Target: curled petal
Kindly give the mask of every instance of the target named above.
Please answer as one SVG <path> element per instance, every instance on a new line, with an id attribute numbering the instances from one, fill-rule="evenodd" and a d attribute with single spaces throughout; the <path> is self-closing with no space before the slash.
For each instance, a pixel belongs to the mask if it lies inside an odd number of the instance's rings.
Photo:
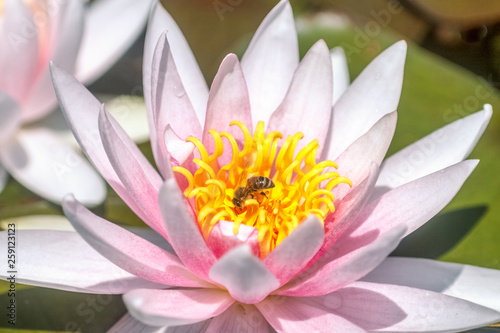
<path id="1" fill-rule="evenodd" d="M 210 271 L 209 275 L 212 280 L 226 287 L 232 298 L 240 302 L 250 304 L 256 303 L 261 301 L 271 292 L 279 287 L 279 281 L 266 267 L 259 259 L 252 254 L 247 244 L 234 249 L 227 253 L 214 264 Z"/>
<path id="2" fill-rule="evenodd" d="M 218 315 L 226 310 L 235 301 L 224 291 L 215 289 L 163 290 L 138 289 L 127 293 L 123 297 L 126 306 L 128 310 L 134 318 L 147 325 L 154 326 L 176 326 L 197 323 Z"/>

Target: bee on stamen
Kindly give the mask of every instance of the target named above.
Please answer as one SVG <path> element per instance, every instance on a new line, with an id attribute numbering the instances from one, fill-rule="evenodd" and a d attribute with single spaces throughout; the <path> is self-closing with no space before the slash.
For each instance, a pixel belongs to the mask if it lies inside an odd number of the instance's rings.
<path id="1" fill-rule="evenodd" d="M 267 198 L 267 196 L 263 190 L 271 189 L 275 187 L 275 185 L 271 179 L 267 177 L 261 176 L 254 176 L 247 180 L 246 186 L 241 186 L 236 189 L 232 201 L 235 206 L 236 215 L 240 213 L 236 210 L 236 208 L 242 209 L 244 203 L 247 199 L 254 198 L 254 193 L 259 193 Z"/>

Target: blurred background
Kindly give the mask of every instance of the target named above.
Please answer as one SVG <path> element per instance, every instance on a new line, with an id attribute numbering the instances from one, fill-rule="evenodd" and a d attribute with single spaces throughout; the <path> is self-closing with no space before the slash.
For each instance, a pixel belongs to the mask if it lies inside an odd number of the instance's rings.
<path id="1" fill-rule="evenodd" d="M 405 39 L 409 44 L 402 95 L 398 110 L 398 125 L 389 155 L 452 121 L 480 110 L 485 103 L 492 104 L 494 112 L 490 124 L 470 157 L 482 160 L 456 197 L 438 216 L 404 240 L 394 255 L 423 257 L 500 269 L 500 132 L 500 92 L 500 2 L 484 0 L 379 0 L 366 1 L 345 0 L 290 0 L 295 14 L 301 55 L 318 39 L 324 39 L 330 48 L 342 46 L 346 53 L 352 81 L 374 57 L 394 42 Z M 233 52 L 241 56 L 258 26 L 277 1 L 261 0 L 163 0 L 164 6 L 177 22 L 189 43 L 208 82 L 212 81 L 220 62 L 227 53 Z M 19 286 L 18 298 L 25 309 L 18 309 L 18 324 L 14 331 L 1 320 L 0 332 L 70 331 L 105 332 L 125 311 L 119 296 L 113 297 L 70 293 L 41 288 Z M 96 95 L 131 95 L 142 98 L 142 36 L 113 68 L 89 88 Z M 43 200 L 10 179 L 6 189 L 0 196 L 0 221 L 11 220 L 22 215 L 47 214 L 62 215 L 60 207 Z M 124 225 L 143 226 L 142 222 L 128 209 L 109 187 L 106 203 L 92 210 L 110 220 Z M 88 312 L 74 312 L 82 305 L 81 310 L 90 309 L 89 301 L 103 305 Z M 143 143 L 139 146 L 147 156 L 151 157 L 149 143 Z M 0 296 L 1 309 L 6 297 Z"/>

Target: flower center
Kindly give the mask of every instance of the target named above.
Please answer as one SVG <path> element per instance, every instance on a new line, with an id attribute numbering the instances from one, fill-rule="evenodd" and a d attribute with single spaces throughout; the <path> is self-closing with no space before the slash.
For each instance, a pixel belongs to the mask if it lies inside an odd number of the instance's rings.
<path id="1" fill-rule="evenodd" d="M 343 183 L 353 186 L 351 181 L 332 170 L 338 168 L 334 161 L 323 161 L 316 164 L 316 153 L 319 147 L 318 139 L 312 141 L 295 154 L 296 146 L 304 135 L 299 132 L 292 136 L 288 136 L 279 150 L 278 143 L 283 135 L 277 131 L 271 132 L 266 137 L 263 122 L 259 122 L 253 136 L 243 123 L 234 120 L 230 125 L 240 127 L 244 137 L 244 144 L 241 152 L 234 137 L 227 132 L 219 133 L 214 130 L 209 131 L 215 142 L 215 152 L 209 156 L 201 141 L 193 137 L 188 137 L 185 141 L 192 142 L 196 147 L 201 157 L 192 159 L 199 167 L 194 174 L 182 167 L 173 167 L 174 171 L 184 175 L 190 184 L 183 192 L 195 207 L 198 220 L 203 236 L 207 240 L 213 226 L 220 220 L 234 221 L 233 233 L 237 235 L 241 223 L 258 228 L 258 238 L 261 258 L 265 257 L 309 215 L 314 213 L 322 222 L 329 213 L 335 212 L 333 189 L 336 185 Z M 222 136 L 229 141 L 232 151 L 232 159 L 225 165 L 220 165 L 224 150 Z"/>

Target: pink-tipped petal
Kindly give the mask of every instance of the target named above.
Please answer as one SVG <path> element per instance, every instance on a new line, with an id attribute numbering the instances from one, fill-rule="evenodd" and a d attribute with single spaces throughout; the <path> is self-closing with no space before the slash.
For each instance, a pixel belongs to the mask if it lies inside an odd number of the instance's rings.
<path id="1" fill-rule="evenodd" d="M 165 132 L 168 126 L 172 129 L 175 134 L 183 140 L 190 136 L 201 137 L 202 129 L 194 109 L 184 87 L 176 67 L 167 38 L 167 34 L 163 33 L 160 37 L 154 55 L 152 67 L 151 88 L 151 94 L 153 135 L 151 141 L 154 147 L 153 150 L 156 163 L 163 174 L 165 169 L 164 163 L 170 163 L 166 158 L 168 148 L 165 143 Z"/>
<path id="2" fill-rule="evenodd" d="M 283 101 L 278 108 L 271 116 L 269 121 L 268 132 L 275 131 L 280 131 L 285 138 L 289 135 L 293 135 L 297 132 L 302 132 L 305 136 L 297 146 L 298 150 L 314 139 L 318 139 L 320 147 L 317 154 L 321 154 L 328 131 L 328 125 L 330 121 L 332 105 L 333 78 L 332 77 L 332 64 L 328 48 L 325 42 L 321 40 L 312 46 L 301 62 L 293 77 L 290 87 Z"/>
<path id="3" fill-rule="evenodd" d="M 323 301 L 324 306 L 357 325 L 371 332 L 456 332 L 484 326 L 500 321 L 500 313 L 488 308 L 456 298 L 424 290 L 393 285 L 362 282 L 356 282 L 347 287 L 318 299 Z"/>
<path id="4" fill-rule="evenodd" d="M 347 89 L 350 83 L 350 77 L 347 64 L 345 53 L 341 47 L 337 47 L 330 50 L 331 58 L 332 62 L 333 78 L 333 106 L 335 104 Z"/>
<path id="5" fill-rule="evenodd" d="M 267 268 L 260 259 L 253 255 L 248 245 L 243 245 L 232 250 L 219 259 L 212 267 L 209 275 L 212 280 L 226 287 L 232 298 L 240 302 L 248 304 L 256 303 L 261 301 L 280 285 L 279 281 Z"/>
<path id="6" fill-rule="evenodd" d="M 173 286 L 194 287 L 207 286 L 200 281 L 182 264 L 178 258 L 157 246 L 119 226 L 105 220 L 95 215 L 78 203 L 72 196 L 67 196 L 62 204 L 65 214 L 79 234 L 98 252 L 120 268 L 140 278 L 154 282 Z"/>
<path id="7" fill-rule="evenodd" d="M 67 121 L 81 148 L 95 167 L 117 193 L 138 216 L 145 221 L 147 221 L 146 216 L 130 195 L 127 188 L 122 183 L 109 160 L 100 135 L 98 121 L 101 104 L 85 87 L 69 74 L 52 63 L 51 70 L 54 87 L 62 109 Z"/>
<path id="8" fill-rule="evenodd" d="M 258 230 L 256 228 L 243 224 L 239 225 L 238 234 L 234 235 L 233 227 L 234 223 L 227 221 L 221 220 L 211 229 L 207 243 L 207 244 L 217 258 L 219 258 L 232 249 L 243 244 L 249 244 L 252 254 L 259 256 Z"/>
<path id="9" fill-rule="evenodd" d="M 71 193 L 87 206 L 94 206 L 99 204 L 105 199 L 106 189 L 103 181 L 89 163 L 52 133 L 44 129 L 22 129 L 11 140 L 5 143 L 0 151 L 0 161 L 10 174 L 30 190 L 53 202 L 60 203 L 66 194 Z"/>
<path id="10" fill-rule="evenodd" d="M 267 124 L 270 116 L 283 100 L 299 62 L 299 57 L 297 35 L 291 6 L 287 0 L 281 0 L 271 11 L 263 21 L 256 32 L 241 61 L 242 68 L 248 85 L 252 112 L 252 122 L 255 127 L 258 121 L 263 121 Z"/>
<path id="11" fill-rule="evenodd" d="M 500 293 L 500 271 L 496 270 L 473 266 L 442 262 L 428 259 L 413 258 L 388 257 L 385 261 L 363 278 L 362 281 L 398 285 L 428 290 L 459 298 L 500 311 L 500 301 L 498 296 Z"/>
<path id="12" fill-rule="evenodd" d="M 373 188 L 378 176 L 378 166 L 374 163 L 372 163 L 372 167 L 369 172 L 368 176 L 350 192 L 336 205 L 336 209 L 334 213 L 327 216 L 324 222 L 325 226 L 325 236 L 324 241 L 321 247 L 307 265 L 304 270 L 315 264 L 316 270 L 329 262 L 326 257 L 318 263 L 316 262 L 323 257 L 326 252 L 351 225 L 356 219 L 358 215 L 362 210 L 366 203 Z"/>
<path id="13" fill-rule="evenodd" d="M 144 48 L 143 67 L 144 94 L 148 108 L 152 107 L 150 97 L 153 54 L 160 36 L 164 31 L 168 31 L 168 37 L 171 50 L 179 75 L 186 90 L 188 96 L 196 112 L 200 124 L 204 124 L 208 97 L 208 88 L 202 73 L 198 66 L 195 58 L 187 42 L 179 28 L 167 11 L 163 7 L 160 2 L 155 2 L 151 11 L 146 34 L 146 39 Z"/>
<path id="14" fill-rule="evenodd" d="M 189 162 L 187 158 L 192 158 L 192 154 L 195 148 L 195 146 L 192 142 L 188 142 L 180 138 L 168 124 L 165 129 L 164 138 L 164 143 L 169 156 L 170 156 L 170 162 L 172 166 L 177 166 L 182 165 L 186 162 Z"/>
<path id="15" fill-rule="evenodd" d="M 486 104 L 483 110 L 449 124 L 428 135 L 386 159 L 382 165 L 379 178 L 372 199 L 374 199 L 384 193 L 392 189 L 419 178 L 447 167 L 463 160 L 469 155 L 484 131 L 492 115 L 492 110 L 491 105 Z"/>
<path id="16" fill-rule="evenodd" d="M 256 333 L 266 333 L 271 332 L 269 325 L 266 320 L 258 310 L 252 305 L 237 303 L 233 303 L 226 311 L 212 319 L 205 333 L 235 332 Z"/>
<path id="17" fill-rule="evenodd" d="M 0 91 L 0 143 L 5 141 L 19 128 L 21 121 L 21 112 L 17 103 L 10 97 L 4 92 Z"/>
<path id="18" fill-rule="evenodd" d="M 186 267 L 199 277 L 205 280 L 209 280 L 208 275 L 209 270 L 216 261 L 216 258 L 205 242 L 202 236 L 195 217 L 191 216 L 187 208 L 187 204 L 186 199 L 180 190 L 175 180 L 171 178 L 166 180 L 159 193 L 159 203 L 165 226 L 166 231 L 171 244 L 177 254 Z"/>
<path id="19" fill-rule="evenodd" d="M 400 41 L 391 46 L 371 62 L 354 81 L 337 102 L 334 107 L 329 130 L 331 137 L 323 151 L 322 160 L 327 159 L 334 160 L 349 146 L 358 138 L 366 132 L 384 115 L 397 109 L 402 86 L 404 66 L 407 46 L 405 41 Z"/>
<path id="20" fill-rule="evenodd" d="M 24 101 L 38 70 L 39 42 L 36 27 L 33 16 L 29 9 L 22 0 L 4 0 L 2 6 L 2 15 L 0 23 L 0 90 L 12 97 L 21 105 Z M 30 115 L 22 114 L 23 118 L 27 117 Z"/>
<path id="21" fill-rule="evenodd" d="M 49 68 L 49 61 L 52 60 L 65 70 L 71 73 L 75 71 L 75 65 L 82 37 L 84 26 L 84 3 L 79 0 L 70 0 L 72 1 L 57 2 L 51 14 L 47 15 L 46 9 L 41 5 L 38 11 L 35 15 L 39 14 L 38 18 L 43 17 L 47 20 L 51 20 L 50 16 L 55 17 L 50 28 L 53 40 L 46 48 L 50 47 L 50 50 L 46 50 L 46 54 L 42 54 L 41 63 L 42 69 L 34 85 L 31 89 L 28 98 L 23 106 L 23 110 L 25 114 L 25 119 L 30 121 L 37 120 L 47 115 L 56 106 L 57 101 L 52 84 Z M 43 35 L 43 31 L 39 34 Z"/>
<path id="22" fill-rule="evenodd" d="M 125 304 L 131 315 L 144 324 L 154 326 L 171 326 L 186 325 L 196 323 L 218 315 L 226 310 L 235 301 L 224 291 L 215 289 L 163 290 L 139 289 L 126 293 L 123 297 Z"/>
<path id="23" fill-rule="evenodd" d="M 349 248 L 349 237 L 361 237 L 372 232 L 384 232 L 397 225 L 402 224 L 407 226 L 406 235 L 412 232 L 434 216 L 449 203 L 459 190 L 467 178 L 477 165 L 478 160 L 466 160 L 396 188 L 386 193 L 370 203 L 364 208 L 350 228 L 338 241 L 345 242 L 344 247 Z"/>
<path id="24" fill-rule="evenodd" d="M 311 215 L 305 220 L 271 252 L 265 258 L 263 262 L 273 275 L 277 277 L 281 285 L 283 285 L 304 268 L 309 261 L 314 256 L 321 246 L 324 240 L 324 229 L 323 224 L 315 215 Z"/>
<path id="25" fill-rule="evenodd" d="M 290 296 L 318 296 L 327 294 L 340 289 L 364 276 L 381 263 L 396 247 L 404 234 L 406 228 L 403 226 L 398 226 L 383 234 L 378 234 L 369 235 L 370 241 L 368 242 L 364 239 L 351 239 L 352 245 L 355 250 L 347 254 L 334 244 L 317 263 L 319 266 L 314 266 L 295 278 L 288 284 L 275 293 Z M 344 256 L 337 255 L 341 251 Z"/>
<path id="26" fill-rule="evenodd" d="M 16 282 L 32 285 L 70 291 L 104 294 L 121 294 L 137 288 L 160 288 L 162 285 L 141 279 L 123 270 L 102 256 L 83 240 L 76 232 L 68 231 L 42 230 L 16 230 L 16 255 L 23 260 L 16 261 L 16 269 L 18 273 L 16 277 Z M 1 244 L 7 244 L 8 231 L 0 232 L 0 240 Z M 4 279 L 8 277 L 7 269 L 0 271 L 0 278 Z M 0 249 L 3 257 L 7 258 L 7 245 Z"/>
<path id="27" fill-rule="evenodd" d="M 110 162 L 123 185 L 127 189 L 129 197 L 134 201 L 142 213 L 141 216 L 145 217 L 144 221 L 152 228 L 159 233 L 166 236 L 162 219 L 158 204 L 158 193 L 163 181 L 161 177 L 135 144 L 128 136 L 119 125 L 102 106 L 99 116 L 99 126 L 100 134 L 104 148 L 108 156 Z"/>
<path id="28" fill-rule="evenodd" d="M 397 112 L 394 111 L 384 116 L 373 125 L 369 130 L 350 145 L 335 161 L 338 165 L 338 173 L 350 179 L 355 186 L 361 182 L 366 176 L 371 168 L 371 164 L 366 162 L 373 162 L 380 166 L 390 144 L 396 127 L 397 117 Z M 333 193 L 336 199 L 341 199 L 351 190 L 348 186 L 339 187 L 334 188 Z"/>
<path id="29" fill-rule="evenodd" d="M 87 84 L 91 83 L 105 72 L 122 56 L 138 37 L 142 31 L 147 20 L 152 1 L 150 0 L 99 0 L 91 4 L 85 19 L 85 28 L 76 65 L 76 77 L 81 81 Z"/>
<path id="30" fill-rule="evenodd" d="M 239 62 L 237 56 L 233 54 L 229 54 L 223 60 L 211 86 L 208 102 L 207 111 L 203 132 L 203 143 L 209 153 L 213 153 L 215 146 L 213 138 L 209 131 L 211 128 L 219 132 L 227 131 L 243 143 L 244 139 L 240 129 L 235 126 L 229 127 L 230 122 L 236 120 L 240 121 L 248 128 L 252 128 L 252 119 L 249 96 L 244 76 Z"/>
<path id="31" fill-rule="evenodd" d="M 338 332 L 361 333 L 366 333 L 365 330 L 327 308 L 326 309 L 321 305 L 317 305 L 314 298 L 302 298 L 278 296 L 270 296 L 263 301 L 255 305 L 265 318 L 277 332 L 291 332 L 295 333 L 304 332 Z"/>

